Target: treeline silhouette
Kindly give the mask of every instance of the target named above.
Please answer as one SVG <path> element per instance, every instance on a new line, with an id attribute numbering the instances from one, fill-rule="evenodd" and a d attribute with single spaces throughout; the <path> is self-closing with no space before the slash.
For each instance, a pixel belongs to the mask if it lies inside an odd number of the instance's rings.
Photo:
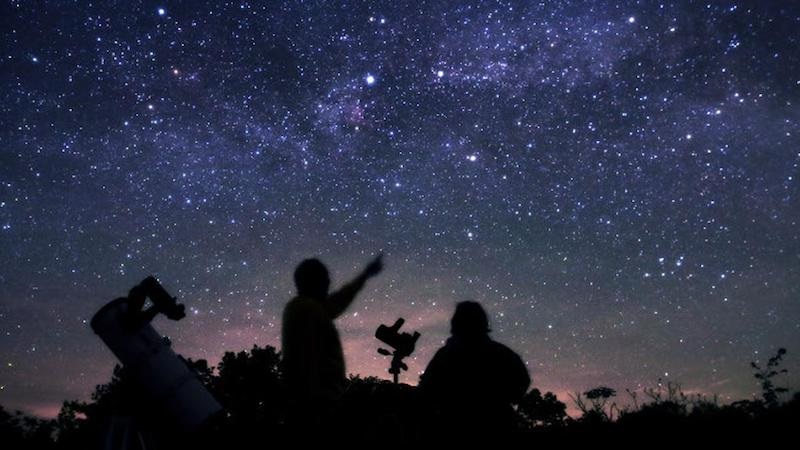
<path id="1" fill-rule="evenodd" d="M 109 383 L 96 386 L 90 401 L 65 401 L 56 419 L 43 419 L 6 411 L 0 405 L 0 446 L 4 449 L 71 449 L 108 448 L 110 430 L 126 421 L 135 421 L 138 428 L 159 437 L 148 448 L 267 448 L 293 441 L 286 431 L 287 400 L 282 380 L 280 352 L 270 346 L 255 346 L 248 351 L 226 352 L 215 369 L 204 360 L 186 360 L 225 408 L 225 414 L 214 418 L 202 432 L 191 436 L 173 433 L 164 424 L 158 411 L 148 410 L 121 367 L 116 365 Z M 661 382 L 640 392 L 629 391 L 619 396 L 614 389 L 604 386 L 569 395 L 581 414 L 577 419 L 567 415 L 567 405 L 550 392 L 530 389 L 516 406 L 511 431 L 501 436 L 484 436 L 498 442 L 512 442 L 524 446 L 575 441 L 601 443 L 605 440 L 619 438 L 621 445 L 697 438 L 706 442 L 735 441 L 741 438 L 756 438 L 765 442 L 791 436 L 800 416 L 800 392 L 788 397 L 786 388 L 778 386 L 776 378 L 787 372 L 780 366 L 786 351 L 781 349 L 764 365 L 750 363 L 762 390 L 761 397 L 722 405 L 715 397 L 685 394 L 677 383 Z M 458 441 L 458 436 L 436 436 L 435 429 L 442 418 L 426 404 L 417 387 L 372 377 L 350 376 L 337 428 L 339 435 L 321 437 L 321 441 L 389 446 L 407 446 Z"/>

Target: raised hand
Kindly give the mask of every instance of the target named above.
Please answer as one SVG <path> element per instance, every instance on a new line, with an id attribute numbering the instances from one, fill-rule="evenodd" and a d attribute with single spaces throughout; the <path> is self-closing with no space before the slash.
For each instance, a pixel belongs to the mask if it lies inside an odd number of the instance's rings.
<path id="1" fill-rule="evenodd" d="M 382 262 L 383 254 L 379 253 L 366 267 L 363 272 L 364 276 L 368 278 L 374 276 L 378 274 L 382 271 L 383 267 L 383 260 Z"/>

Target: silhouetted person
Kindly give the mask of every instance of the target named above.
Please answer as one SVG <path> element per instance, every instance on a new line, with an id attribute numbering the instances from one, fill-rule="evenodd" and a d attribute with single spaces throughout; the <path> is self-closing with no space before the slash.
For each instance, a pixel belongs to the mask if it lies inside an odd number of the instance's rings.
<path id="1" fill-rule="evenodd" d="M 336 292 L 328 294 L 330 280 L 328 271 L 324 264 L 317 259 L 306 259 L 299 264 L 294 275 L 298 295 L 288 303 L 283 312 L 282 337 L 283 368 L 290 404 L 289 418 L 292 428 L 299 433 L 305 431 L 305 439 L 316 439 L 308 432 L 330 430 L 346 384 L 345 364 L 340 339 L 333 321 L 345 311 L 368 279 L 378 274 L 382 269 L 382 255 L 379 255 L 354 279 Z"/>
<path id="2" fill-rule="evenodd" d="M 512 405 L 522 398 L 530 384 L 530 378 L 526 366 L 517 354 L 504 345 L 494 341 L 489 336 L 488 317 L 479 302 L 465 301 L 457 304 L 456 310 L 451 320 L 451 337 L 435 355 L 426 368 L 419 385 L 421 391 L 439 417 L 434 417 L 428 431 L 438 437 L 456 441 L 477 437 L 503 437 L 513 429 L 515 417 Z"/>

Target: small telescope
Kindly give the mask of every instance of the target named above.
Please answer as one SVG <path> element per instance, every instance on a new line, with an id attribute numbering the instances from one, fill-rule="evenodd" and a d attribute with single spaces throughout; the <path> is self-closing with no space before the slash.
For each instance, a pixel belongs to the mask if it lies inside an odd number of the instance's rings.
<path id="1" fill-rule="evenodd" d="M 413 353 L 417 341 L 420 336 L 420 332 L 414 332 L 413 335 L 406 332 L 400 333 L 399 330 L 405 322 L 403 318 L 399 318 L 392 326 L 387 326 L 382 324 L 376 329 L 375 337 L 395 350 L 392 351 L 384 348 L 379 348 L 378 351 L 381 355 L 392 356 L 391 364 L 388 371 L 393 375 L 393 380 L 396 385 L 399 381 L 399 373 L 403 370 L 408 370 L 408 367 L 402 360 Z"/>

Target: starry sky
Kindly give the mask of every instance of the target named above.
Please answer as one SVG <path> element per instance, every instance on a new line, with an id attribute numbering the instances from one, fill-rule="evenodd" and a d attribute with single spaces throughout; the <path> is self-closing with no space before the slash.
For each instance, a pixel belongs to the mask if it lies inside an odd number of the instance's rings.
<path id="1" fill-rule="evenodd" d="M 97 309 L 152 273 L 187 305 L 189 316 L 178 323 L 159 318 L 153 323 L 182 355 L 217 362 L 224 351 L 279 344 L 281 310 L 294 293 L 292 273 L 299 260 L 318 255 L 330 268 L 335 286 L 355 275 L 378 250 L 385 253 L 385 272 L 370 282 L 339 324 L 350 373 L 387 377 L 388 359 L 376 353 L 375 327 L 402 317 L 423 336 L 402 380 L 412 384 L 449 333 L 449 319 L 458 300 L 476 299 L 488 309 L 494 337 L 523 355 L 536 386 L 560 395 L 605 384 L 623 392 L 667 381 L 679 382 L 688 393 L 718 394 L 723 402 L 751 397 L 759 392 L 748 362 L 767 359 L 781 346 L 788 348 L 786 386 L 800 389 L 800 191 L 800 5 L 793 1 L 397 1 L 387 2 L 289 1 L 162 1 L 3 1 L 0 12 L 0 405 L 52 416 L 64 399 L 87 399 L 95 384 L 108 381 L 115 360 L 87 324 Z"/>

